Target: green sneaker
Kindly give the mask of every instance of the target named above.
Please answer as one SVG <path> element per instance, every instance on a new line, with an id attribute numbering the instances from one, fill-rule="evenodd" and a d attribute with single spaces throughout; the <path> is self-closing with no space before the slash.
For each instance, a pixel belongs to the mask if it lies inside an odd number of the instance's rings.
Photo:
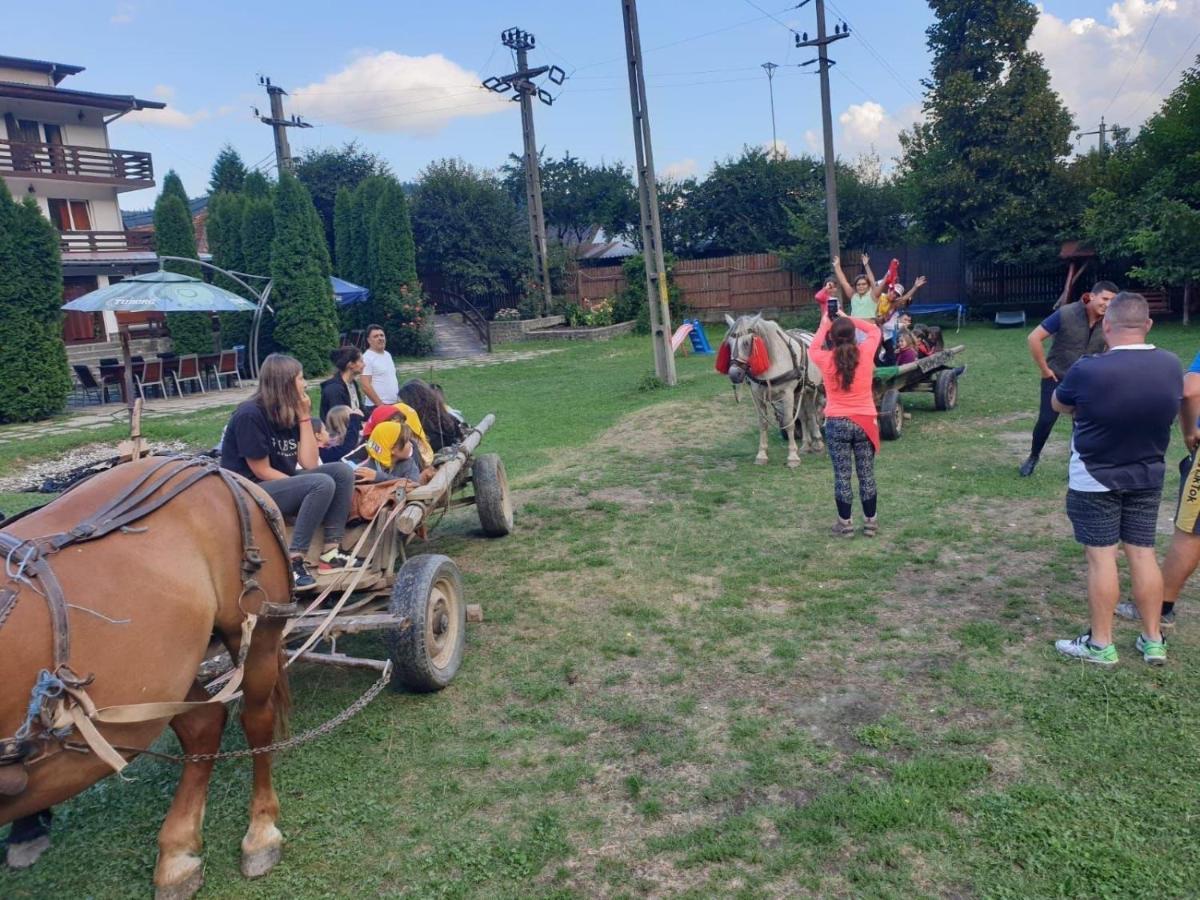
<path id="1" fill-rule="evenodd" d="M 1091 635 L 1090 631 L 1074 639 L 1055 641 L 1055 647 L 1059 653 L 1091 663 L 1104 666 L 1112 666 L 1117 664 L 1118 656 L 1114 643 L 1102 648 L 1098 648 L 1091 643 Z"/>
<path id="2" fill-rule="evenodd" d="M 1145 662 L 1151 665 L 1164 665 L 1166 661 L 1166 654 L 1165 639 L 1156 641 L 1139 634 L 1135 644 L 1136 650 L 1142 654 Z"/>

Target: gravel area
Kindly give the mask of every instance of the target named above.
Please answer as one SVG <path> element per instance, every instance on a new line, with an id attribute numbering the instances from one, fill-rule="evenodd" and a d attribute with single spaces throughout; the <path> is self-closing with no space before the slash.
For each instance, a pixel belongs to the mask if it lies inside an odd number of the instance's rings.
<path id="1" fill-rule="evenodd" d="M 65 453 L 55 459 L 30 463 L 12 474 L 0 477 L 0 491 L 8 492 L 39 491 L 46 482 L 73 481 L 73 475 L 80 476 L 92 470 L 99 471 L 110 467 L 117 459 L 115 447 L 111 444 L 96 444 L 80 447 Z M 175 453 L 189 451 L 189 447 L 181 441 L 149 443 L 152 453 Z"/>

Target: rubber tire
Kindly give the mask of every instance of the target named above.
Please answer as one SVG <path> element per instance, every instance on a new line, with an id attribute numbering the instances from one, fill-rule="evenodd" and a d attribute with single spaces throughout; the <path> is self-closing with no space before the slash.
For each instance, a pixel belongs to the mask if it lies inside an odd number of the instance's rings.
<path id="1" fill-rule="evenodd" d="M 954 409 L 957 404 L 957 375 L 955 371 L 949 369 L 938 372 L 934 384 L 934 390 L 935 408 L 939 411 L 946 411 Z"/>
<path id="2" fill-rule="evenodd" d="M 903 406 L 899 391 L 895 389 L 890 389 L 883 394 L 880 402 L 879 411 L 880 435 L 883 440 L 895 440 L 901 437 L 903 426 Z"/>
<path id="3" fill-rule="evenodd" d="M 392 615 L 409 618 L 411 625 L 403 629 L 390 629 L 384 633 L 393 663 L 392 688 L 424 693 L 439 691 L 448 686 L 458 671 L 464 654 L 466 630 L 466 610 L 461 575 L 453 560 L 439 553 L 413 556 L 403 564 L 397 574 L 388 609 Z M 441 614 L 438 608 L 446 604 L 447 621 L 441 627 L 451 630 L 442 647 L 436 647 L 433 617 Z"/>
<path id="4" fill-rule="evenodd" d="M 474 485 L 475 503 L 483 532 L 489 537 L 503 537 L 511 533 L 514 525 L 514 514 L 504 465 L 498 454 L 490 453 L 477 456 L 473 462 L 472 477 Z"/>

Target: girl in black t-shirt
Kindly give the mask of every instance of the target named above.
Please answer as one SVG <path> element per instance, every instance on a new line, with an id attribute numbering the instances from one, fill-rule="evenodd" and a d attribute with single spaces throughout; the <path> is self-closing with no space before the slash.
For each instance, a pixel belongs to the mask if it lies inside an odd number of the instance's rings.
<path id="1" fill-rule="evenodd" d="M 317 585 L 306 565 L 306 558 L 318 523 L 324 528 L 324 545 L 318 567 L 319 574 L 339 572 L 362 564 L 340 551 L 353 490 L 353 473 L 345 464 L 321 464 L 311 419 L 311 403 L 299 361 L 285 354 L 271 354 L 260 367 L 258 388 L 252 397 L 237 407 L 227 425 L 221 448 L 221 465 L 255 482 L 272 497 L 284 515 L 296 517 L 289 550 L 297 590 L 310 590 Z"/>

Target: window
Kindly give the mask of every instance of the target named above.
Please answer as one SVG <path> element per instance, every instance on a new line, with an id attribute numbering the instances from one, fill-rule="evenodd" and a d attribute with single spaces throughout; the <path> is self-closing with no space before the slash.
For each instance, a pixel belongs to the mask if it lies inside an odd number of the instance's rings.
<path id="1" fill-rule="evenodd" d="M 87 201 L 58 199 L 52 198 L 48 200 L 49 217 L 60 232 L 83 231 L 88 231 L 92 229 Z"/>

